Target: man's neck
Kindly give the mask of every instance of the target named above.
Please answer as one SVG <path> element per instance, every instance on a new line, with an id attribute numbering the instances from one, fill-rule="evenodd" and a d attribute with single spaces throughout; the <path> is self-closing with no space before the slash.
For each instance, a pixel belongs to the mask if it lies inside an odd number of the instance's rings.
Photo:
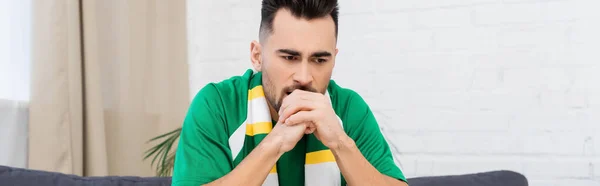
<path id="1" fill-rule="evenodd" d="M 278 121 L 279 117 L 278 112 L 272 107 L 270 103 L 267 103 L 269 108 L 270 114 L 273 121 Z"/>

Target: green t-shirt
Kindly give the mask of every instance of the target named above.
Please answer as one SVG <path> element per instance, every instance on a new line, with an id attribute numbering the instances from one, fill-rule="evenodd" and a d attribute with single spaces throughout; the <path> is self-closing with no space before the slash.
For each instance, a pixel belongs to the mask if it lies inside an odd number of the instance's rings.
<path id="1" fill-rule="evenodd" d="M 211 182 L 227 174 L 238 165 L 245 156 L 253 150 L 244 146 L 239 156 L 232 156 L 232 152 L 229 146 L 229 138 L 243 123 L 246 119 L 247 111 L 248 91 L 256 85 L 260 85 L 262 74 L 248 70 L 241 76 L 235 76 L 229 79 L 216 83 L 211 83 L 202 88 L 192 101 L 183 125 L 176 153 L 172 186 L 196 186 Z M 374 116 L 367 104 L 356 92 L 340 87 L 331 79 L 328 89 L 333 108 L 342 121 L 344 129 L 348 136 L 352 138 L 363 155 L 379 172 L 394 178 L 406 181 L 402 172 L 395 164 L 389 147 L 381 132 Z M 322 148 L 307 149 L 307 146 L 319 147 L 319 145 L 307 145 L 308 141 L 321 143 L 317 140 L 307 140 L 316 137 L 312 134 L 303 137 L 292 150 L 284 154 L 277 162 L 277 172 L 280 186 L 304 186 L 304 169 L 306 153 L 321 150 L 326 148 L 321 144 Z M 256 138 L 264 138 L 265 134 L 252 136 Z M 345 181 L 342 175 L 342 185 L 346 185 Z"/>

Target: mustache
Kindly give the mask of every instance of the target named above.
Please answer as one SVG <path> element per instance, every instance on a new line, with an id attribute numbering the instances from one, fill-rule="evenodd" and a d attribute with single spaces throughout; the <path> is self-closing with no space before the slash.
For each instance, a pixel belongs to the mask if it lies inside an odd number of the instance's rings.
<path id="1" fill-rule="evenodd" d="M 290 93 L 297 89 L 301 90 L 306 91 L 317 93 L 318 92 L 315 88 L 308 85 L 304 85 L 297 84 L 287 87 L 284 89 L 285 93 Z"/>

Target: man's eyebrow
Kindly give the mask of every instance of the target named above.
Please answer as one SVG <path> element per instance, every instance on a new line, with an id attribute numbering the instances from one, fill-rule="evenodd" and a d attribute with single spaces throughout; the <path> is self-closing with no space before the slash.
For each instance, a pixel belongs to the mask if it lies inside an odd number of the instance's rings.
<path id="1" fill-rule="evenodd" d="M 276 50 L 281 53 L 285 53 L 289 55 L 296 56 L 300 56 L 301 54 L 300 52 L 290 49 L 278 49 L 280 50 Z"/>
<path id="2" fill-rule="evenodd" d="M 318 51 L 320 52 L 316 52 L 311 55 L 311 57 L 329 57 L 333 55 L 329 52 L 325 51 Z"/>

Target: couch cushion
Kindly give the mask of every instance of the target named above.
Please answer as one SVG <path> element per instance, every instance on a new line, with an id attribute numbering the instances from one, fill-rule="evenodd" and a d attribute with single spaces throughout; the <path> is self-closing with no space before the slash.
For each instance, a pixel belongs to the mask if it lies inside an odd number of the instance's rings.
<path id="1" fill-rule="evenodd" d="M 473 174 L 460 175 L 444 176 L 424 177 L 412 178 L 408 179 L 408 183 L 412 186 L 528 186 L 528 182 L 525 176 L 521 174 L 511 171 L 491 171 L 493 172 L 488 172 Z"/>
<path id="2" fill-rule="evenodd" d="M 130 176 L 122 177 L 118 176 L 96 177 L 79 177 L 81 176 L 63 174 L 44 171 L 40 171 L 0 166 L 0 185 L 5 186 L 75 186 L 143 186 L 171 186 L 171 178 L 165 177 L 136 177 Z"/>
<path id="3" fill-rule="evenodd" d="M 167 186 L 171 185 L 171 177 L 134 177 L 130 176 L 122 177 L 118 176 L 96 177 L 83 177 L 58 173 L 0 166 L 0 185 L 5 186 Z M 409 178 L 408 181 L 411 186 L 528 186 L 527 179 L 522 175 L 518 173 L 510 171 L 495 171 L 489 172 L 473 174 L 446 176 L 440 176 Z"/>

